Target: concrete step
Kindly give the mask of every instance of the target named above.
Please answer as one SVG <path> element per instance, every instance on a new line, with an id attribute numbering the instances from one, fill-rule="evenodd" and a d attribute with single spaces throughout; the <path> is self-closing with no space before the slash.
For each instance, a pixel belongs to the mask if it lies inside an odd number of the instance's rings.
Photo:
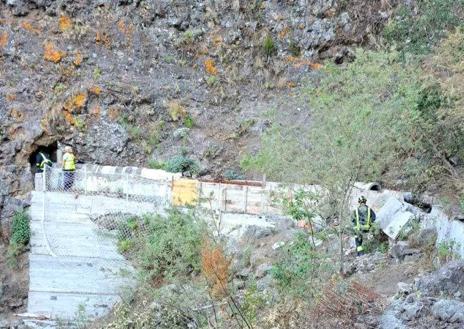
<path id="1" fill-rule="evenodd" d="M 47 255 L 40 255 L 30 254 L 30 284 L 29 288 L 30 292 L 69 293 L 67 294 L 98 295 L 119 294 L 123 292 L 124 287 L 130 287 L 134 285 L 133 276 L 134 270 L 127 262 L 95 258 L 77 257 L 63 257 L 57 258 Z"/>
<path id="2" fill-rule="evenodd" d="M 98 257 L 104 259 L 124 260 L 124 258 L 117 250 L 117 242 L 115 237 L 111 235 L 108 231 L 100 229 L 87 218 L 87 222 L 78 223 L 58 222 L 44 222 L 43 227 L 49 246 L 55 255 L 60 256 L 89 257 Z M 34 220 L 31 224 L 31 230 L 33 233 L 31 237 L 31 250 L 33 254 L 50 254 L 42 230 L 42 223 Z"/>

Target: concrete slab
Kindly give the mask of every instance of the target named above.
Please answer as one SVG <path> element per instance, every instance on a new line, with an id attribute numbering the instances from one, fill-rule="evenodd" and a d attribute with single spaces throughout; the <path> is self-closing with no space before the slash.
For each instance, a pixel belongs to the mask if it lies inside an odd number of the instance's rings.
<path id="1" fill-rule="evenodd" d="M 107 259 L 124 260 L 124 258 L 117 250 L 117 242 L 115 238 L 110 236 L 108 232 L 97 228 L 95 224 L 89 222 L 85 224 L 60 222 L 45 222 L 44 227 L 45 233 L 50 247 L 56 256 L 93 257 L 101 257 Z M 31 229 L 34 233 L 31 237 L 31 246 L 33 254 L 50 254 L 42 233 L 37 233 L 42 231 L 42 226 L 40 222 L 31 222 Z"/>
<path id="2" fill-rule="evenodd" d="M 131 287 L 134 283 L 132 274 L 134 271 L 126 262 L 95 258 L 73 257 L 63 257 L 57 258 L 46 255 L 39 255 L 31 254 L 29 259 L 30 261 L 30 281 L 29 292 L 45 292 L 83 294 L 97 294 L 108 295 L 109 291 L 115 294 L 121 293 L 125 287 Z"/>
<path id="3" fill-rule="evenodd" d="M 74 319 L 79 316 L 79 310 L 85 311 L 85 316 L 89 319 L 97 318 L 106 315 L 117 302 L 121 300 L 119 296 L 114 294 L 106 295 L 83 294 L 61 293 L 51 292 L 33 291 L 29 293 L 28 304 L 28 312 L 50 318 L 55 318 L 58 314 L 60 319 L 65 319 L 67 320 Z"/>
<path id="4" fill-rule="evenodd" d="M 397 238 L 402 228 L 407 225 L 410 220 L 414 218 L 414 214 L 406 210 L 407 206 L 405 205 L 395 197 L 390 197 L 385 204 L 380 210 L 377 215 L 381 228 L 390 238 L 395 239 Z"/>

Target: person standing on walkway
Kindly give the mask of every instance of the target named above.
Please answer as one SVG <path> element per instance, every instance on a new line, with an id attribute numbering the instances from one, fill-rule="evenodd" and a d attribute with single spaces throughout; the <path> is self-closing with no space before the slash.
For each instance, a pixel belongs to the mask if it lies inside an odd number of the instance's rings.
<path id="1" fill-rule="evenodd" d="M 73 185 L 74 181 L 74 174 L 76 167 L 76 159 L 73 150 L 70 146 L 66 146 L 64 149 L 65 154 L 63 156 L 62 167 L 64 174 L 64 190 L 67 191 L 71 189 Z"/>
<path id="2" fill-rule="evenodd" d="M 367 206 L 367 199 L 362 195 L 358 200 L 358 207 L 353 213 L 352 218 L 352 222 L 354 226 L 355 236 L 356 249 L 358 257 L 364 253 L 363 239 L 363 235 L 369 232 L 372 226 L 376 219 L 376 214 L 372 209 Z"/>

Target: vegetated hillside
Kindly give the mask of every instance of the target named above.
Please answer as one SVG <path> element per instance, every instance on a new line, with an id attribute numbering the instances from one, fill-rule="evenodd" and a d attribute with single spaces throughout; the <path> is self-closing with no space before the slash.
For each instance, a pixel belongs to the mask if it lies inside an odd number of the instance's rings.
<path id="1" fill-rule="evenodd" d="M 270 110 L 286 113 L 284 122 L 308 121 L 307 106 L 299 92 L 303 79 L 312 76 L 320 67 L 320 60 L 326 58 L 341 63 L 352 58 L 351 45 L 371 45 L 393 8 L 382 2 L 373 2 L 365 6 L 363 0 L 349 3 L 342 1 L 200 1 L 73 1 L 1 0 L 0 5 L 0 222 L 2 238 L 8 246 L 12 216 L 26 205 L 25 197 L 33 187 L 29 159 L 39 147 L 53 145 L 56 141 L 74 146 L 79 160 L 103 164 L 161 166 L 164 161 L 175 158 L 168 168 L 175 169 L 180 160 L 192 159 L 199 162 L 200 175 L 240 177 L 239 161 L 243 153 L 256 151 L 260 136 L 271 123 L 265 114 Z M 10 281 L 12 274 L 1 279 L 6 291 L 15 287 Z M 12 307 L 17 313 L 26 304 Z"/>
<path id="2" fill-rule="evenodd" d="M 371 6 L 363 6 L 361 2 L 351 6 L 333 1 L 286 2 L 260 1 L 109 1 L 1 1 L 0 5 L 1 99 L 1 163 L 2 196 L 9 197 L 31 190 L 28 156 L 41 145 L 49 145 L 56 141 L 73 145 L 81 161 L 120 165 L 148 165 L 148 160 L 164 161 L 178 154 L 185 154 L 200 162 L 203 175 L 220 175 L 224 169 L 237 169 L 242 152 L 256 148 L 258 137 L 270 123 L 262 114 L 272 109 L 286 113 L 289 121 L 303 120 L 300 110 L 306 107 L 298 92 L 302 79 L 318 69 L 320 58 L 332 57 L 339 63 L 352 56 L 350 45 L 367 43 L 387 19 L 389 9 L 376 2 Z"/>
<path id="3" fill-rule="evenodd" d="M 227 170 L 231 178 L 241 175 L 238 163 L 244 154 L 258 154 L 258 158 L 246 158 L 243 164 L 288 180 L 310 180 L 308 163 L 318 164 L 313 158 L 295 157 L 312 145 L 300 137 L 297 144 L 264 144 L 259 154 L 260 136 L 272 126 L 307 126 L 311 123 L 309 107 L 316 108 L 316 119 L 325 124 L 324 129 L 340 139 L 322 138 L 318 145 L 319 151 L 341 149 L 341 155 L 351 156 L 342 162 L 332 159 L 336 165 L 349 164 L 349 168 L 359 168 L 346 160 L 364 152 L 362 146 L 374 141 L 368 161 L 356 161 L 361 168 L 356 178 L 379 178 L 391 184 L 427 190 L 432 182 L 438 189 L 448 186 L 456 187 L 460 173 L 460 128 L 462 103 L 460 89 L 462 78 L 462 34 L 455 32 L 432 56 L 427 54 L 462 20 L 462 2 L 449 0 L 397 1 L 136 1 L 43 1 L 9 0 L 0 2 L 0 219 L 4 238 L 9 239 L 9 219 L 15 210 L 23 206 L 22 198 L 32 187 L 29 157 L 40 146 L 50 145 L 57 141 L 74 145 L 80 160 L 105 164 L 162 166 L 162 162 L 181 155 L 199 162 L 199 175 L 219 176 Z M 399 110 L 399 106 L 405 106 L 404 131 L 393 125 L 401 139 L 381 147 L 379 138 L 366 141 L 366 135 L 355 134 L 366 128 L 364 119 L 372 109 Z M 340 125 L 330 125 L 331 115 L 322 115 L 329 105 L 342 110 L 343 117 L 352 129 L 340 134 Z M 357 44 L 375 50 L 367 53 L 353 51 Z M 346 65 L 358 55 L 358 60 L 346 69 L 329 64 Z M 411 83 L 414 78 L 420 79 L 426 73 L 433 78 Z M 279 174 L 291 171 L 297 174 L 292 177 Z M 393 121 L 389 118 L 379 123 L 387 125 Z M 372 170 L 364 170 L 368 164 L 375 164 Z M 403 172 L 402 161 L 409 165 Z M 378 84 L 381 77 L 386 85 Z"/>

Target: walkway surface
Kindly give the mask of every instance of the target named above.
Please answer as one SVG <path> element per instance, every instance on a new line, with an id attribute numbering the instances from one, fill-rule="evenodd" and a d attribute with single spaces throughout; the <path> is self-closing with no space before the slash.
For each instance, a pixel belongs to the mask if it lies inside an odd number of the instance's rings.
<path id="1" fill-rule="evenodd" d="M 108 209 L 114 210 L 132 208 L 140 211 L 149 210 L 150 206 L 137 203 L 129 208 L 126 202 L 123 206 L 121 200 L 96 196 L 76 196 L 71 193 L 47 192 L 33 192 L 30 211 L 31 219 L 31 237 L 29 298 L 28 299 L 28 314 L 43 321 L 32 320 L 36 327 L 55 328 L 57 319 L 61 321 L 74 319 L 79 311 L 85 313 L 85 317 L 90 319 L 105 315 L 119 299 L 126 289 L 134 285 L 134 270 L 118 251 L 115 237 L 109 234 L 104 234 L 90 218 L 91 211 L 104 213 Z M 44 204 L 46 205 L 44 218 Z"/>

